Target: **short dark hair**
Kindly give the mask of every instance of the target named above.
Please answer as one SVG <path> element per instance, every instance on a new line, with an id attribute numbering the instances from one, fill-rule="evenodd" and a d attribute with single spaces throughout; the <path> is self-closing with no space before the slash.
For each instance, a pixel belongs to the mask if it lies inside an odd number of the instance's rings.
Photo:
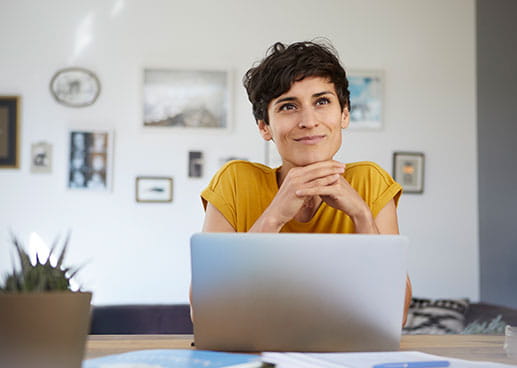
<path id="1" fill-rule="evenodd" d="M 278 42 L 269 48 L 264 59 L 258 65 L 253 67 L 246 72 L 243 79 L 243 83 L 253 108 L 253 113 L 256 121 L 262 120 L 269 125 L 267 108 L 271 101 L 289 90 L 294 82 L 300 81 L 307 77 L 326 77 L 334 84 L 341 108 L 350 108 L 350 94 L 348 88 L 348 82 L 345 71 L 338 58 L 337 52 L 329 42 L 319 41 L 303 41 L 288 45 Z"/>

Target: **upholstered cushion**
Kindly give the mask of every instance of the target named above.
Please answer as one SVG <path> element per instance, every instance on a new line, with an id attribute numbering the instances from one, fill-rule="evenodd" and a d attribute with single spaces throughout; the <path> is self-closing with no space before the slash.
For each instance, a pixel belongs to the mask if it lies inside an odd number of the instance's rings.
<path id="1" fill-rule="evenodd" d="M 438 299 L 434 300 L 430 299 L 413 298 L 409 309 L 407 322 L 403 329 L 403 333 L 408 334 L 434 334 L 461 333 L 465 327 L 465 316 L 469 306 L 469 299 Z"/>
<path id="2" fill-rule="evenodd" d="M 193 334 L 193 326 L 190 317 L 190 307 L 186 304 L 179 304 L 177 305 L 122 305 L 94 306 L 92 310 L 91 325 L 91 334 Z"/>
<path id="3" fill-rule="evenodd" d="M 502 320 L 509 324 L 517 327 L 517 309 L 498 305 L 481 302 L 478 303 L 471 303 L 468 311 L 466 317 L 466 323 L 467 325 L 474 322 L 480 322 L 480 323 L 492 321 L 500 315 Z"/>

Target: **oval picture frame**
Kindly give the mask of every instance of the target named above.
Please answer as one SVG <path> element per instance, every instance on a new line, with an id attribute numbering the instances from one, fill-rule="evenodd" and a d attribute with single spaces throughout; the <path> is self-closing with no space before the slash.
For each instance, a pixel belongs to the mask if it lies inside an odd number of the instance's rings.
<path id="1" fill-rule="evenodd" d="M 91 71 L 84 68 L 76 67 L 69 67 L 57 71 L 52 78 L 50 84 L 50 90 L 55 100 L 59 103 L 69 107 L 84 107 L 94 104 L 99 95 L 101 87 L 100 82 L 96 75 Z"/>

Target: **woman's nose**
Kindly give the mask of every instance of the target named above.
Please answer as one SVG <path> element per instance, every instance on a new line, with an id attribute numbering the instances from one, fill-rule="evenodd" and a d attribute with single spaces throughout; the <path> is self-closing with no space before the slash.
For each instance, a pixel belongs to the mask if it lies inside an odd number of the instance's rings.
<path id="1" fill-rule="evenodd" d="M 300 115 L 300 120 L 298 124 L 299 129 L 300 128 L 313 128 L 317 126 L 318 126 L 318 122 L 316 114 L 312 109 L 304 109 Z"/>

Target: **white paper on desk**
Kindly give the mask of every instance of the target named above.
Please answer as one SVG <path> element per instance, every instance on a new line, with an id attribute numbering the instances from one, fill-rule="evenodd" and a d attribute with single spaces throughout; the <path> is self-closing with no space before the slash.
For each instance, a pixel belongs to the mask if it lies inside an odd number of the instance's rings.
<path id="1" fill-rule="evenodd" d="M 413 351 L 407 351 L 403 352 L 384 352 L 362 353 L 284 353 L 266 352 L 262 354 L 263 361 L 275 363 L 277 368 L 372 368 L 374 365 L 384 363 L 446 360 L 450 362 L 450 368 L 514 368 L 517 366 L 498 363 L 473 361 L 457 359 L 434 355 Z"/>

